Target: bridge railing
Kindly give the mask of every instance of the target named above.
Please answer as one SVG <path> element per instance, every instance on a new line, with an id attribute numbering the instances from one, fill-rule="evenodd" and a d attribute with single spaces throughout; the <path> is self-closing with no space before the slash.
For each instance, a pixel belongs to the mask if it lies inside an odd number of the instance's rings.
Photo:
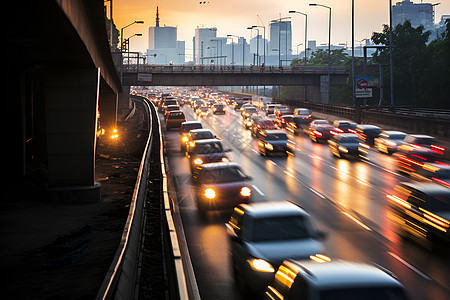
<path id="1" fill-rule="evenodd" d="M 136 64 L 124 64 L 122 67 L 122 72 L 158 73 L 237 73 L 288 73 L 311 74 L 325 74 L 329 71 L 327 66 L 290 66 L 286 67 L 270 66 L 243 66 L 221 65 L 158 65 Z M 331 74 L 349 74 L 349 69 L 344 67 L 330 67 Z"/>

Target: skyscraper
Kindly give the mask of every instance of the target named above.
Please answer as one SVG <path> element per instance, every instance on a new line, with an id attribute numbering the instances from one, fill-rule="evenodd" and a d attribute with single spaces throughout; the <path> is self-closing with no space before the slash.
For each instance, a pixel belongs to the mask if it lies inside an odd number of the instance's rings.
<path id="1" fill-rule="evenodd" d="M 160 27 L 159 10 L 157 6 L 156 17 L 156 23 L 154 27 L 149 27 L 149 37 L 147 53 L 147 62 L 150 64 L 167 64 L 171 63 L 180 64 L 184 63 L 184 47 L 179 43 L 177 43 L 177 27 L 166 26 Z"/>
<path id="2" fill-rule="evenodd" d="M 272 22 L 270 25 L 270 33 L 269 50 L 269 54 L 273 56 L 278 56 L 280 61 L 280 65 L 282 65 L 282 61 L 287 59 L 290 54 L 291 56 L 292 48 L 292 40 L 291 21 L 279 21 L 277 22 Z"/>
<path id="3" fill-rule="evenodd" d="M 429 28 L 433 26 L 434 22 L 434 13 L 433 4 L 429 3 L 414 3 L 409 0 L 405 0 L 401 2 L 398 2 L 392 7 L 393 11 L 393 27 L 399 24 L 403 24 L 408 19 L 413 27 L 417 27 L 422 24 L 425 28 Z"/>
<path id="4" fill-rule="evenodd" d="M 217 47 L 216 43 L 210 40 L 216 39 L 217 28 L 213 27 L 214 28 L 201 28 L 197 27 L 195 30 L 194 45 L 195 52 L 194 54 L 195 60 L 195 64 L 205 64 L 210 62 L 210 59 L 205 59 L 202 57 L 208 57 L 213 56 L 208 54 L 212 47 Z"/>

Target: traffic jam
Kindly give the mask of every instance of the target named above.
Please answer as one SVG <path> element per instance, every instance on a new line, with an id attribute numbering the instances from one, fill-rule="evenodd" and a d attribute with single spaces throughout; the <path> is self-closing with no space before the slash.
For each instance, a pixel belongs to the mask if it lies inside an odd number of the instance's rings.
<path id="1" fill-rule="evenodd" d="M 445 253 L 450 241 L 450 163 L 447 159 L 445 146 L 440 144 L 438 139 L 424 134 L 411 134 L 397 130 L 384 130 L 378 126 L 367 124 L 357 124 L 349 120 L 314 119 L 310 109 L 273 103 L 269 97 L 255 101 L 248 97 L 239 97 L 208 89 L 184 91 L 174 90 L 167 92 L 139 91 L 154 103 L 163 117 L 166 130 L 178 132 L 179 148 L 182 157 L 189 162 L 190 184 L 198 218 L 203 222 L 210 221 L 216 211 L 225 212 L 226 220 L 224 225 L 228 241 L 229 263 L 234 284 L 242 299 L 262 298 L 267 299 L 414 299 L 396 274 L 384 266 L 368 262 L 335 259 L 330 255 L 325 242 L 332 234 L 317 227 L 316 216 L 303 206 L 290 200 L 261 198 L 265 184 L 256 182 L 262 176 L 249 170 L 253 169 L 235 161 L 231 147 L 225 141 L 231 136 L 218 136 L 214 121 L 229 116 L 236 116 L 230 123 L 224 123 L 224 128 L 239 127 L 251 138 L 239 145 L 240 149 L 248 148 L 260 156 L 268 171 L 282 164 L 286 166 L 284 173 L 306 187 L 308 182 L 289 170 L 290 165 L 300 154 L 304 155 L 298 144 L 310 140 L 308 147 L 328 148 L 334 164 L 366 164 L 398 179 L 381 201 L 386 201 L 389 220 L 381 222 L 414 247 Z M 361 226 L 372 229 L 360 218 L 348 213 L 349 218 Z M 321 159 L 319 154 L 311 154 L 313 167 L 307 171 L 313 176 L 315 162 Z M 316 189 L 308 188 L 322 200 L 330 197 Z M 391 256 L 415 271 L 412 265 L 390 252 Z M 385 168 L 384 160 L 394 162 L 391 169 Z M 379 163 L 371 158 L 375 153 L 382 158 Z M 301 173 L 307 179 L 308 174 Z"/>

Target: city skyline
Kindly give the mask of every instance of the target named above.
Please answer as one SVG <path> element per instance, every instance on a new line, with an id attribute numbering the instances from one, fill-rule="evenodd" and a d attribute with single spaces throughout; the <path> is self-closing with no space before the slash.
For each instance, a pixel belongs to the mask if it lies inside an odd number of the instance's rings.
<path id="1" fill-rule="evenodd" d="M 289 14 L 288 10 L 296 10 L 308 14 L 308 40 L 316 40 L 318 45 L 328 42 L 328 10 L 321 7 L 310 7 L 308 3 L 318 3 L 332 7 L 332 21 L 331 44 L 336 45 L 340 43 L 351 45 L 351 0 L 344 1 L 338 0 L 305 1 L 301 2 L 288 0 L 281 3 L 273 0 L 251 0 L 243 2 L 235 0 L 225 1 L 208 1 L 204 4 L 200 4 L 200 1 L 189 1 L 171 0 L 150 2 L 142 0 L 113 0 L 113 18 L 118 30 L 137 20 L 143 20 L 145 24 L 138 24 L 125 29 L 124 37 L 130 36 L 136 33 L 142 33 L 142 37 L 137 37 L 131 40 L 130 45 L 133 51 L 146 52 L 148 43 L 148 28 L 155 25 L 155 18 L 156 6 L 159 6 L 160 16 L 160 26 L 173 26 L 178 28 L 178 40 L 186 42 L 186 54 L 191 53 L 193 49 L 192 39 L 197 28 L 217 27 L 217 37 L 225 37 L 230 34 L 244 37 L 248 40 L 256 35 L 255 30 L 248 30 L 247 27 L 253 25 L 266 25 L 266 38 L 270 39 L 268 32 L 270 21 L 282 17 L 291 17 L 292 27 L 292 46 L 297 45 L 304 42 L 304 29 L 305 17 L 298 14 Z M 374 0 L 368 5 L 362 0 L 355 0 L 355 45 L 359 45 L 360 40 L 371 37 L 372 32 L 382 30 L 382 25 L 389 22 L 389 0 Z M 450 1 L 435 6 L 435 22 L 439 22 L 441 16 L 450 13 Z M 392 0 L 393 5 L 400 1 Z M 412 1 L 417 4 L 421 1 Z"/>

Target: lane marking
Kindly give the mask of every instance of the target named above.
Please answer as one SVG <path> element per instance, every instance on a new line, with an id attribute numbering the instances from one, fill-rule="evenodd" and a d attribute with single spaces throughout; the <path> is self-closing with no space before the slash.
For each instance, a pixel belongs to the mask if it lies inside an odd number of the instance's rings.
<path id="1" fill-rule="evenodd" d="M 252 185 L 253 188 L 262 196 L 266 196 L 256 185 Z"/>
<path id="2" fill-rule="evenodd" d="M 365 229 L 369 231 L 372 231 L 372 229 L 366 225 L 350 214 L 346 212 L 341 212 L 345 215 L 359 225 Z"/>
<path id="3" fill-rule="evenodd" d="M 427 280 L 432 281 L 432 279 L 428 276 L 410 264 L 394 253 L 389 251 L 387 253 L 409 268 L 416 273 L 422 277 Z"/>
<path id="4" fill-rule="evenodd" d="M 323 199 L 326 199 L 326 197 L 314 189 L 313 188 L 309 188 L 309 190 L 315 194 Z"/>

